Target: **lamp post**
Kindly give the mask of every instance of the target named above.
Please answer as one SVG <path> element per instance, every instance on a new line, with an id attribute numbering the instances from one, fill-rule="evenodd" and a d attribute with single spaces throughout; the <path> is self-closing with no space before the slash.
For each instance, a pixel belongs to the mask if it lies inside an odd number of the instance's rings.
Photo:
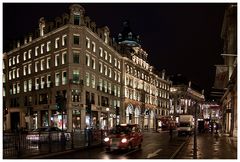
<path id="1" fill-rule="evenodd" d="M 197 108 L 198 106 L 197 101 L 194 106 L 194 111 L 195 109 L 194 114 L 194 143 L 193 148 L 194 146 L 193 151 L 193 158 L 196 159 L 197 159 L 197 128 L 196 130 L 197 122 Z"/>
<path id="2" fill-rule="evenodd" d="M 107 114 L 107 133 L 108 131 L 109 119 L 109 108 L 106 108 Z"/>

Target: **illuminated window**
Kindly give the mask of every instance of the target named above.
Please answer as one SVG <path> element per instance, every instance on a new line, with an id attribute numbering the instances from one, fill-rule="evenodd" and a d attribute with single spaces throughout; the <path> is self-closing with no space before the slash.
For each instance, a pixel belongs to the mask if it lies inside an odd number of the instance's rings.
<path id="1" fill-rule="evenodd" d="M 107 92 L 107 82 L 108 81 L 104 80 L 104 92 L 108 93 Z"/>
<path id="2" fill-rule="evenodd" d="M 27 52 L 24 52 L 23 57 L 24 62 L 25 61 L 27 57 Z"/>
<path id="3" fill-rule="evenodd" d="M 62 38 L 62 46 L 65 46 L 67 42 L 67 35 L 63 35 Z"/>
<path id="4" fill-rule="evenodd" d="M 12 71 L 9 71 L 8 79 L 11 80 L 12 78 Z"/>
<path id="5" fill-rule="evenodd" d="M 56 54 L 55 57 L 55 66 L 59 66 L 60 65 L 60 61 L 59 54 Z"/>
<path id="6" fill-rule="evenodd" d="M 87 71 L 86 74 L 86 86 L 90 86 L 90 75 Z"/>
<path id="7" fill-rule="evenodd" d="M 39 46 L 35 47 L 35 56 L 38 56 L 38 51 L 39 47 L 37 47 Z"/>
<path id="8" fill-rule="evenodd" d="M 47 75 L 47 87 L 50 87 L 51 81 L 51 75 Z"/>
<path id="9" fill-rule="evenodd" d="M 17 70 L 13 69 L 13 72 L 12 79 L 15 79 L 15 71 Z"/>
<path id="10" fill-rule="evenodd" d="M 89 66 L 90 66 L 90 57 L 87 53 L 86 55 L 86 65 Z"/>
<path id="11" fill-rule="evenodd" d="M 120 76 L 120 73 L 118 73 L 118 80 L 119 84 L 121 80 Z"/>
<path id="12" fill-rule="evenodd" d="M 32 50 L 29 50 L 28 53 L 28 58 L 30 59 L 32 54 Z"/>
<path id="13" fill-rule="evenodd" d="M 39 78 L 35 78 L 35 89 L 38 90 L 39 88 Z"/>
<path id="14" fill-rule="evenodd" d="M 32 79 L 28 80 L 28 90 L 31 91 L 32 89 L 32 80 L 30 80 Z"/>
<path id="15" fill-rule="evenodd" d="M 9 58 L 9 68 L 12 64 L 12 60 L 13 59 Z"/>
<path id="16" fill-rule="evenodd" d="M 118 87 L 118 97 L 120 97 L 120 87 Z"/>
<path id="17" fill-rule="evenodd" d="M 44 52 L 44 44 L 41 44 L 41 54 L 45 53 Z"/>
<path id="18" fill-rule="evenodd" d="M 103 85 L 103 81 L 100 77 L 99 82 L 99 90 L 102 91 Z"/>
<path id="19" fill-rule="evenodd" d="M 99 72 L 102 73 L 103 73 L 103 66 L 102 62 L 99 62 Z"/>
<path id="20" fill-rule="evenodd" d="M 28 74 L 31 74 L 32 68 L 32 64 L 28 64 Z"/>
<path id="21" fill-rule="evenodd" d="M 47 59 L 47 63 L 46 68 L 49 69 L 50 69 L 51 59 L 51 57 L 48 57 Z"/>
<path id="22" fill-rule="evenodd" d="M 20 83 L 17 83 L 17 93 L 20 93 Z"/>
<path id="23" fill-rule="evenodd" d="M 41 62 L 41 68 L 40 68 L 42 72 L 44 69 L 44 59 L 42 59 Z"/>
<path id="24" fill-rule="evenodd" d="M 15 65 L 15 56 L 13 56 L 13 65 Z"/>
<path id="25" fill-rule="evenodd" d="M 103 57 L 103 50 L 100 46 L 99 48 L 99 53 L 100 57 Z"/>
<path id="26" fill-rule="evenodd" d="M 108 56 L 107 51 L 104 51 L 105 58 L 104 56 L 105 60 L 109 59 L 108 58 Z"/>
<path id="27" fill-rule="evenodd" d="M 95 88 L 95 77 L 96 76 L 92 75 L 92 88 Z"/>
<path id="28" fill-rule="evenodd" d="M 108 93 L 111 94 L 111 83 L 109 81 L 108 86 Z"/>
<path id="29" fill-rule="evenodd" d="M 67 53 L 65 52 L 63 53 L 62 54 L 62 64 L 65 64 L 67 59 Z"/>
<path id="30" fill-rule="evenodd" d="M 17 55 L 16 62 L 17 63 L 19 63 L 19 56 L 21 55 Z"/>
<path id="31" fill-rule="evenodd" d="M 45 79 L 43 75 L 41 78 L 41 89 L 44 89 L 45 81 Z"/>
<path id="32" fill-rule="evenodd" d="M 59 37 L 55 39 L 55 47 L 56 49 L 59 48 L 60 42 L 60 38 Z"/>
<path id="33" fill-rule="evenodd" d="M 66 85 L 67 81 L 67 73 L 68 72 L 64 71 L 62 73 L 62 85 Z"/>
<path id="34" fill-rule="evenodd" d="M 25 76 L 27 73 L 27 65 L 24 65 L 23 70 L 23 75 Z"/>
<path id="35" fill-rule="evenodd" d="M 58 71 L 56 74 L 55 72 L 55 86 L 59 86 L 60 84 L 60 75 Z"/>
<path id="36" fill-rule="evenodd" d="M 17 79 L 19 76 L 19 70 L 21 69 L 17 68 L 16 75 Z"/>
<path id="37" fill-rule="evenodd" d="M 80 78 L 80 74 L 78 70 L 73 70 L 73 83 L 79 83 Z"/>
<path id="38" fill-rule="evenodd" d="M 24 92 L 27 92 L 27 81 L 24 81 Z"/>
<path id="39" fill-rule="evenodd" d="M 114 66 L 117 67 L 117 60 L 118 59 L 114 58 Z"/>
<path id="40" fill-rule="evenodd" d="M 95 42 L 92 42 L 92 51 L 95 52 L 96 52 L 96 46 Z"/>
<path id="41" fill-rule="evenodd" d="M 86 46 L 89 50 L 90 46 L 90 40 L 87 36 L 86 38 Z"/>
<path id="42" fill-rule="evenodd" d="M 110 53 L 109 56 L 109 63 L 112 63 L 112 57 Z"/>
<path id="43" fill-rule="evenodd" d="M 118 69 L 120 69 L 120 61 L 118 61 Z"/>
<path id="44" fill-rule="evenodd" d="M 112 76 L 112 72 L 110 67 L 109 69 L 109 78 L 113 77 Z"/>
<path id="45" fill-rule="evenodd" d="M 51 41 L 48 41 L 47 44 L 47 52 L 51 51 Z"/>

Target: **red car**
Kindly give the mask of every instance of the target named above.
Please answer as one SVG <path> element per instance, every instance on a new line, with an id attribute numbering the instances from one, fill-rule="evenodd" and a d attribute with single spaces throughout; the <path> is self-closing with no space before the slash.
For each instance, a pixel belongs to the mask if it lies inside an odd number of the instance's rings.
<path id="1" fill-rule="evenodd" d="M 140 128 L 138 124 L 120 124 L 122 125 L 118 125 L 114 128 L 110 130 L 110 134 L 106 137 L 104 139 L 106 150 L 109 151 L 120 149 L 131 149 L 136 147 L 141 148 L 141 146 L 143 139 L 143 135 Z"/>

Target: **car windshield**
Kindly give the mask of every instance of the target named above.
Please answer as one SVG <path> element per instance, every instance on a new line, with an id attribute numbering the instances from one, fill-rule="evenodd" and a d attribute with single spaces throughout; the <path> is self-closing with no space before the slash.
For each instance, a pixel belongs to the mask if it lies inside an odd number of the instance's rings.
<path id="1" fill-rule="evenodd" d="M 109 131 L 111 132 L 109 133 L 114 134 L 127 134 L 131 132 L 131 128 L 127 126 L 117 126 Z"/>

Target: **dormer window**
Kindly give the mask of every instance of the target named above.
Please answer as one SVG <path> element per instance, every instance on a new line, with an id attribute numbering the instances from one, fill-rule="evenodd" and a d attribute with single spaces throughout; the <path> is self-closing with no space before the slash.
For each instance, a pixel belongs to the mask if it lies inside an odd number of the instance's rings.
<path id="1" fill-rule="evenodd" d="M 106 32 L 104 34 L 104 42 L 107 43 L 108 43 L 108 36 Z"/>
<path id="2" fill-rule="evenodd" d="M 75 14 L 74 17 L 74 25 L 80 25 L 80 14 Z"/>
<path id="3" fill-rule="evenodd" d="M 118 39 L 121 40 L 122 38 L 122 34 L 120 32 L 118 35 Z"/>
<path id="4" fill-rule="evenodd" d="M 132 39 L 132 33 L 130 31 L 128 34 L 128 39 Z"/>

